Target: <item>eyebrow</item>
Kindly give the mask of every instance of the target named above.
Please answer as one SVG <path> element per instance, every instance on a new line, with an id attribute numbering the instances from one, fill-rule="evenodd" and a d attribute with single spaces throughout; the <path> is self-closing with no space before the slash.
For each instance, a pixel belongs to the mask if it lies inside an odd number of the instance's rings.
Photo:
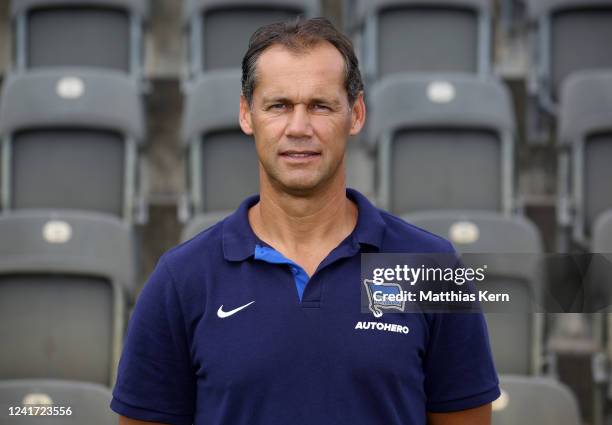
<path id="1" fill-rule="evenodd" d="M 284 97 L 270 97 L 268 98 L 264 97 L 262 102 L 265 104 L 272 103 L 289 103 L 291 102 L 288 98 Z"/>
<path id="2" fill-rule="evenodd" d="M 331 100 L 318 97 L 309 100 L 310 104 L 316 103 L 321 104 L 326 104 L 332 106 L 340 106 L 341 102 L 335 99 Z M 274 103 L 278 103 L 289 104 L 294 102 L 290 99 L 285 97 L 273 97 L 265 98 L 264 96 L 263 101 L 264 104 Z"/>

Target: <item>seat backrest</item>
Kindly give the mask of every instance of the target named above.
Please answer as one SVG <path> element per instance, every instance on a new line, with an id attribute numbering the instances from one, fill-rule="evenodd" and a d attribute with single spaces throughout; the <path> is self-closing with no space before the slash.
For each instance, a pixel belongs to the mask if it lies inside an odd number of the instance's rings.
<path id="1" fill-rule="evenodd" d="M 363 33 L 361 49 L 365 73 L 369 81 L 380 79 L 395 73 L 412 72 L 461 72 L 485 74 L 490 73 L 491 55 L 491 29 L 492 25 L 489 2 L 484 0 L 360 0 L 356 6 L 357 20 L 362 22 Z"/>
<path id="2" fill-rule="evenodd" d="M 366 143 L 367 132 L 363 130 L 356 136 L 348 138 L 344 159 L 346 172 L 346 186 L 354 189 L 358 191 L 368 198 L 374 200 L 375 198 L 375 159 L 372 153 L 372 144 Z"/>
<path id="3" fill-rule="evenodd" d="M 612 0 L 529 0 L 529 12 L 532 19 L 537 22 L 538 36 L 534 39 L 537 44 L 536 51 L 539 56 L 534 59 L 538 65 L 541 88 L 545 92 L 541 96 L 547 96 L 553 103 L 557 103 L 563 82 L 566 78 L 576 71 L 606 68 L 612 68 L 612 53 L 606 46 L 606 40 L 612 39 Z"/>
<path id="4" fill-rule="evenodd" d="M 239 125 L 240 72 L 236 70 L 211 72 L 203 75 L 188 89 L 183 126 L 183 139 L 188 149 L 190 192 L 196 214 L 204 212 L 234 210 L 244 198 L 259 191 L 259 164 L 253 138 L 244 134 Z"/>
<path id="5" fill-rule="evenodd" d="M 289 20 L 298 16 L 311 17 L 320 16 L 320 0 L 186 0 L 184 17 L 190 36 L 190 58 L 192 74 L 196 75 L 204 71 L 209 71 L 222 68 L 231 68 L 240 67 L 242 58 L 247 49 L 250 36 L 261 26 L 275 22 Z"/>
<path id="6" fill-rule="evenodd" d="M 12 0 L 12 16 L 15 22 L 16 60 L 18 70 L 33 69 L 44 67 L 89 67 L 110 69 L 137 74 L 141 73 L 142 43 L 142 24 L 147 18 L 149 11 L 149 0 Z"/>
<path id="7" fill-rule="evenodd" d="M 508 93 L 498 80 L 483 80 L 472 76 L 442 75 L 400 75 L 382 80 L 376 84 L 370 96 L 370 114 L 369 141 L 376 143 L 378 154 L 378 176 L 380 206 L 398 214 L 422 210 L 443 209 L 475 209 L 501 211 L 511 211 L 513 194 L 514 120 Z"/>
<path id="8" fill-rule="evenodd" d="M 4 209 L 51 208 L 89 210 L 127 217 L 135 188 L 133 178 L 135 172 L 136 143 L 143 141 L 143 113 L 138 84 L 119 73 L 64 69 L 33 71 L 26 74 L 13 74 L 6 79 L 0 105 L 0 133 L 2 137 L 6 167 L 3 181 Z"/>
<path id="9" fill-rule="evenodd" d="M 589 292 L 592 295 L 586 299 L 592 303 L 588 306 L 592 311 L 607 312 L 612 312 L 612 298 L 612 209 L 609 210 L 599 215 L 593 227 L 592 237 L 590 246 L 591 258 L 587 274 L 586 273 Z M 610 322 L 610 316 L 608 316 L 608 322 Z"/>
<path id="10" fill-rule="evenodd" d="M 96 384 L 72 381 L 50 380 L 8 380 L 0 382 L 0 407 L 7 413 L 12 406 L 13 409 L 31 406 L 40 412 L 44 412 L 46 416 L 39 416 L 41 422 L 34 420 L 38 417 L 23 415 L 11 416 L 11 423 L 17 425 L 26 425 L 50 423 L 48 415 L 61 416 L 61 423 L 65 425 L 75 425 L 87 423 L 93 425 L 116 425 L 119 417 L 108 407 L 112 397 L 111 391 L 106 387 Z M 46 413 L 48 408 L 52 414 Z"/>
<path id="11" fill-rule="evenodd" d="M 542 242 L 538 231 L 532 223 L 519 216 L 507 216 L 495 213 L 471 211 L 431 211 L 406 215 L 402 217 L 413 224 L 450 240 L 458 251 L 463 255 L 462 259 L 466 266 L 479 267 L 487 264 L 486 277 L 482 289 L 495 293 L 509 293 L 513 303 L 505 310 L 502 305 L 496 305 L 494 311 L 486 314 L 492 349 L 497 370 L 502 373 L 523 374 L 537 373 L 540 366 L 540 340 L 542 332 L 542 317 L 531 313 L 534 300 L 536 305 L 540 303 L 543 290 L 543 280 L 539 269 L 540 259 L 538 254 L 542 254 Z"/>
<path id="12" fill-rule="evenodd" d="M 0 379 L 48 378 L 89 381 L 108 386 L 112 384 L 119 356 L 125 321 L 126 300 L 134 290 L 134 266 L 133 239 L 130 227 L 125 222 L 103 215 L 34 210 L 0 216 L 0 305 L 0 340 L 12 342 L 4 345 L 0 355 Z"/>
<path id="13" fill-rule="evenodd" d="M 569 148 L 571 156 L 571 183 L 570 190 L 575 212 L 574 221 L 574 234 L 577 239 L 584 239 L 592 236 L 592 225 L 602 213 L 612 208 L 612 199 L 608 182 L 612 181 L 612 168 L 609 164 L 612 160 L 612 69 L 608 71 L 585 71 L 576 73 L 564 82 L 561 99 L 559 130 L 561 145 Z"/>
<path id="14" fill-rule="evenodd" d="M 605 253 L 609 254 L 612 253 L 612 208 L 606 212 L 600 215 L 594 226 L 593 239 L 592 238 L 591 252 L 596 253 Z"/>
<path id="15" fill-rule="evenodd" d="M 510 425 L 536 423 L 540 425 L 581 425 L 581 421 L 577 399 L 567 386 L 556 380 L 548 378 L 509 376 L 500 375 L 500 387 L 503 394 L 493 404 L 492 425 Z"/>

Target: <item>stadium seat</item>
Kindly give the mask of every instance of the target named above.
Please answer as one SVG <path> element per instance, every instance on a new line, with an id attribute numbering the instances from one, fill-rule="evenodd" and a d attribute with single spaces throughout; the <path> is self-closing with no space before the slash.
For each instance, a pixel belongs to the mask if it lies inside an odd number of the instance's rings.
<path id="1" fill-rule="evenodd" d="M 540 107 L 549 114 L 556 116 L 558 100 L 564 80 L 575 71 L 605 68 L 612 69 L 612 52 L 607 47 L 606 40 L 612 39 L 612 0 L 529 0 L 528 5 L 530 18 L 535 24 L 536 31 L 532 39 L 533 63 L 532 90 L 536 94 Z"/>
<path id="2" fill-rule="evenodd" d="M 187 151 L 190 210 L 192 214 L 200 214 L 205 212 L 233 210 L 248 196 L 259 192 L 259 165 L 253 138 L 244 134 L 239 125 L 240 71 L 217 71 L 204 74 L 187 90 L 186 103 L 184 110 L 183 140 Z"/>
<path id="3" fill-rule="evenodd" d="M 97 211 L 133 220 L 137 204 L 135 200 L 142 196 L 138 191 L 139 147 L 144 141 L 143 109 L 138 85 L 118 72 L 77 69 L 41 70 L 20 74 L 12 74 L 5 80 L 0 105 L 0 134 L 3 151 L 2 206 L 4 210 L 16 210 L 32 208 L 52 208 Z"/>
<path id="4" fill-rule="evenodd" d="M 187 32 L 190 69 L 190 76 L 196 76 L 203 72 L 223 68 L 233 68 L 240 67 L 242 58 L 247 49 L 249 37 L 261 26 L 270 23 L 287 20 L 300 15 L 306 17 L 320 16 L 320 0 L 186 0 L 184 8 L 184 21 Z"/>
<path id="5" fill-rule="evenodd" d="M 565 81 L 562 89 L 559 126 L 560 143 L 562 148 L 559 161 L 559 221 L 561 225 L 571 227 L 573 241 L 588 247 L 588 240 L 592 235 L 592 226 L 599 216 L 605 211 L 612 209 L 612 196 L 609 183 L 612 179 L 612 111 L 612 69 L 608 71 L 584 71 L 576 73 Z"/>
<path id="6" fill-rule="evenodd" d="M 0 216 L 0 332 L 0 340 L 5 342 L 0 353 L 0 380 L 19 379 L 55 379 L 84 381 L 112 386 L 120 353 L 126 318 L 126 306 L 134 296 L 134 262 L 132 229 L 127 223 L 102 214 L 40 210 L 29 210 Z"/>
<path id="7" fill-rule="evenodd" d="M 596 253 L 603 253 L 612 254 L 612 208 L 604 213 L 600 214 L 594 225 L 592 245 L 591 246 L 591 252 Z"/>
<path id="8" fill-rule="evenodd" d="M 508 92 L 497 79 L 483 79 L 467 75 L 420 75 L 391 76 L 376 84 L 370 95 L 370 112 L 369 141 L 376 143 L 378 158 L 377 174 L 379 207 L 400 214 L 422 210 L 455 209 L 487 210 L 509 212 L 514 209 L 514 116 Z"/>
<path id="9" fill-rule="evenodd" d="M 612 357 L 612 314 L 612 271 L 612 208 L 604 213 L 600 214 L 593 227 L 593 237 L 591 242 L 590 251 L 593 255 L 588 273 L 591 297 L 591 311 L 595 311 L 607 313 L 606 317 L 599 315 L 594 315 L 595 325 L 596 329 L 602 330 L 600 334 L 596 334 L 595 337 L 602 347 L 607 346 L 608 356 Z M 608 322 L 607 335 L 605 335 L 606 327 L 602 324 L 606 318 Z"/>
<path id="10" fill-rule="evenodd" d="M 346 182 L 346 186 L 357 190 L 373 202 L 375 202 L 376 195 L 375 190 L 375 160 L 374 156 L 375 152 L 372 148 L 372 144 L 367 142 L 367 131 L 364 127 L 359 135 L 354 137 L 350 137 L 347 143 L 345 158 Z"/>
<path id="11" fill-rule="evenodd" d="M 0 407 L 7 422 L 13 425 L 48 425 L 52 424 L 73 425 L 117 425 L 118 416 L 108 407 L 112 398 L 110 389 L 97 384 L 73 381 L 51 380 L 8 380 L 0 382 Z M 32 408 L 34 412 L 44 410 L 45 415 L 26 415 L 8 416 L 11 408 L 27 409 Z M 53 416 L 47 414 L 50 409 Z M 60 412 L 68 412 L 68 407 L 70 414 Z"/>
<path id="12" fill-rule="evenodd" d="M 489 0 L 360 0 L 354 5 L 356 26 L 362 30 L 356 32 L 355 43 L 360 49 L 361 62 L 367 81 L 371 83 L 394 73 L 415 72 L 463 72 L 487 75 L 491 72 L 492 50 L 492 21 Z"/>
<path id="13" fill-rule="evenodd" d="M 577 399 L 567 386 L 556 380 L 546 378 L 500 375 L 500 387 L 503 393 L 493 404 L 492 425 L 582 425 Z"/>
<path id="14" fill-rule="evenodd" d="M 11 0 L 11 12 L 15 30 L 15 63 L 17 71 L 23 71 L 46 67 L 89 67 L 110 69 L 129 73 L 139 78 L 142 74 L 143 63 L 143 26 L 147 19 L 149 11 L 149 0 Z"/>
<path id="15" fill-rule="evenodd" d="M 234 211 L 217 211 L 215 212 L 200 214 L 194 217 L 185 225 L 181 234 L 181 241 L 183 242 L 192 238 L 201 232 L 211 227 L 232 213 Z"/>
<path id="16" fill-rule="evenodd" d="M 543 281 L 539 266 L 540 260 L 539 255 L 543 250 L 540 235 L 535 225 L 520 216 L 510 216 L 489 212 L 461 211 L 432 211 L 405 215 L 403 218 L 410 223 L 450 240 L 460 254 L 471 254 L 463 257 L 463 263 L 477 267 L 487 264 L 486 279 L 481 289 L 489 290 L 493 293 L 510 293 L 513 303 L 509 311 L 502 310 L 500 306 L 496 306 L 495 312 L 486 313 L 492 349 L 497 370 L 501 373 L 522 374 L 537 374 L 541 372 L 542 361 L 543 315 L 537 311 L 537 306 L 543 299 Z"/>

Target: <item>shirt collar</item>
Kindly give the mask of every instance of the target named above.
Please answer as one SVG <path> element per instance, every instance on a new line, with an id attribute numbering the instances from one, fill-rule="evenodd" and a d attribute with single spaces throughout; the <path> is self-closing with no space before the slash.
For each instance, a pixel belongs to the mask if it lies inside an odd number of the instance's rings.
<path id="1" fill-rule="evenodd" d="M 225 259 L 231 261 L 242 261 L 254 255 L 255 247 L 260 242 L 252 229 L 248 220 L 248 210 L 259 201 L 259 195 L 254 195 L 244 200 L 236 210 L 222 222 L 222 237 L 223 251 Z M 347 188 L 346 193 L 348 198 L 355 202 L 358 208 L 358 216 L 357 223 L 352 235 L 361 244 L 370 245 L 380 250 L 382 243 L 385 227 L 385 223 L 379 210 L 364 196 L 356 190 Z"/>

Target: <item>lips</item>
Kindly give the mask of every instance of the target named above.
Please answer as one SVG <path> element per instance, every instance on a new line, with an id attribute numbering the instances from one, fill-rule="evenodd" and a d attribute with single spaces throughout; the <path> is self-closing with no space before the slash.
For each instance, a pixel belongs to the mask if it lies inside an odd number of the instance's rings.
<path id="1" fill-rule="evenodd" d="M 288 158 L 297 159 L 309 158 L 317 156 L 321 155 L 319 154 L 321 153 L 314 151 L 297 151 L 291 150 L 289 151 L 281 152 L 281 154 L 280 155 Z"/>

